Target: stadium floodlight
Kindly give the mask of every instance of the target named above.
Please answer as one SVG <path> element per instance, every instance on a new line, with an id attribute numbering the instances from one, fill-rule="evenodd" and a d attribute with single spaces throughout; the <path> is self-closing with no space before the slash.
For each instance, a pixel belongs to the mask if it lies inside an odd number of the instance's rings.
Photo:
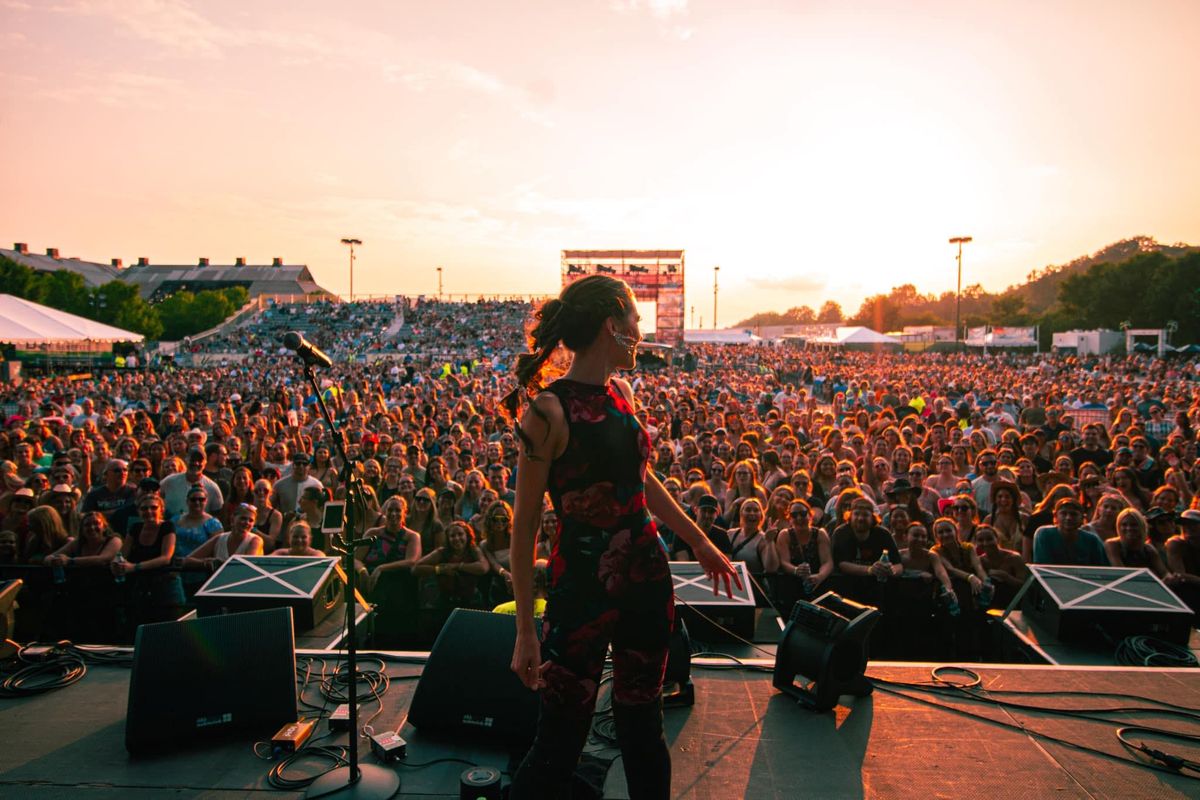
<path id="1" fill-rule="evenodd" d="M 957 266 L 956 315 L 955 334 L 956 350 L 961 349 L 961 290 L 962 268 L 962 248 L 963 244 L 971 242 L 973 238 L 970 236 L 950 237 L 949 243 L 958 245 L 957 256 Z"/>
<path id="2" fill-rule="evenodd" d="M 341 243 L 350 247 L 349 286 L 349 291 L 350 301 L 353 302 L 354 298 L 354 286 L 353 282 L 355 253 L 353 248 L 357 245 L 360 246 L 364 243 L 356 238 L 342 238 Z"/>

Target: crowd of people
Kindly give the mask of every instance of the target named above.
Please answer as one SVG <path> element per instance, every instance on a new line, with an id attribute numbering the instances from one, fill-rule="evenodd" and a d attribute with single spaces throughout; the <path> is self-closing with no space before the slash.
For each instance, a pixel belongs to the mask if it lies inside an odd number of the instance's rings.
<path id="1" fill-rule="evenodd" d="M 332 553 L 321 532 L 322 507 L 345 492 L 342 467 L 317 404 L 324 399 L 336 419 L 367 496 L 356 534 L 371 541 L 356 553 L 368 594 L 380 604 L 381 627 L 428 641 L 453 607 L 493 608 L 512 601 L 509 555 L 519 439 L 498 401 L 512 387 L 511 362 L 523 350 L 528 302 L 404 303 L 404 323 L 383 341 L 400 308 L 389 304 L 322 304 L 273 308 L 227 343 L 252 355 L 237 366 L 125 370 L 86 376 L 47 375 L 0 386 L 0 570 L 29 582 L 24 633 L 41 636 L 49 630 L 121 638 L 138 622 L 177 617 L 212 570 L 234 554 L 318 555 Z M 983 612 L 1008 603 L 1034 563 L 1114 565 L 1149 568 L 1193 608 L 1200 607 L 1200 360 L 1179 357 L 844 353 L 761 346 L 688 345 L 663 368 L 629 375 L 652 441 L 651 468 L 721 551 L 748 566 L 758 601 L 786 616 L 794 602 L 832 590 L 884 608 L 893 652 L 927 656 L 929 647 L 976 653 Z M 278 340 L 280 331 L 298 329 L 338 361 L 314 391 Z M 592 513 L 593 498 L 579 497 L 544 511 L 536 555 L 543 563 L 555 548 L 559 514 Z M 660 523 L 662 545 L 674 560 L 691 560 L 689 545 Z M 376 360 L 340 357 L 365 349 L 386 354 Z M 88 598 L 55 613 L 55 597 Z M 909 632 L 936 639 L 908 649 Z"/>
<path id="2" fill-rule="evenodd" d="M 293 329 L 333 357 L 360 357 L 372 353 L 396 352 L 401 339 L 386 333 L 404 322 L 404 311 L 402 303 L 370 301 L 338 302 L 331 300 L 319 300 L 309 303 L 281 304 L 271 303 L 248 319 L 232 325 L 225 331 L 187 343 L 186 351 L 195 354 L 252 354 L 260 356 L 282 352 L 282 336 Z"/>

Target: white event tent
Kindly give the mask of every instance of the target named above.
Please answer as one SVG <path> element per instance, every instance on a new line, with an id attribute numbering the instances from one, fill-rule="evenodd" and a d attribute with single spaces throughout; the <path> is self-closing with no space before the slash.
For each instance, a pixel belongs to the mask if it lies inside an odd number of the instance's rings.
<path id="1" fill-rule="evenodd" d="M 0 343 L 14 345 L 18 350 L 35 351 L 85 351 L 101 349 L 108 350 L 111 344 L 121 342 L 140 342 L 144 339 L 142 335 L 91 320 L 7 294 L 0 294 Z"/>
<path id="2" fill-rule="evenodd" d="M 807 344 L 811 346 L 836 347 L 868 347 L 883 345 L 902 347 L 903 343 L 900 339 L 880 333 L 872 329 L 861 326 L 839 326 L 832 335 L 807 338 Z"/>

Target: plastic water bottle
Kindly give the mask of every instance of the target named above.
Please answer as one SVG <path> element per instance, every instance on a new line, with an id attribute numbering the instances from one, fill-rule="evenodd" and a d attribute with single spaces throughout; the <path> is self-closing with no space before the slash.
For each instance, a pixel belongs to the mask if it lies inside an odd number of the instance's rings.
<path id="1" fill-rule="evenodd" d="M 981 608 L 986 609 L 990 606 L 994 591 L 994 586 L 990 578 L 983 582 L 981 590 L 979 593 L 979 604 Z"/>
<path id="2" fill-rule="evenodd" d="M 123 572 L 118 572 L 114 577 L 114 581 L 119 584 L 123 584 L 127 578 Z M 113 561 L 116 563 L 124 563 L 126 560 L 122 553 L 118 553 Z"/>
<path id="3" fill-rule="evenodd" d="M 884 550 L 878 562 L 886 567 L 890 570 L 891 564 L 888 552 Z M 887 581 L 887 576 L 883 574 L 877 575 L 877 580 L 882 583 Z"/>
<path id="4" fill-rule="evenodd" d="M 56 560 L 52 566 L 52 582 L 57 585 L 64 584 L 66 580 L 66 576 L 64 568 L 60 562 Z"/>
<path id="5" fill-rule="evenodd" d="M 949 590 L 943 584 L 939 597 L 940 602 L 945 606 L 951 617 L 958 617 L 961 612 L 955 593 Z"/>

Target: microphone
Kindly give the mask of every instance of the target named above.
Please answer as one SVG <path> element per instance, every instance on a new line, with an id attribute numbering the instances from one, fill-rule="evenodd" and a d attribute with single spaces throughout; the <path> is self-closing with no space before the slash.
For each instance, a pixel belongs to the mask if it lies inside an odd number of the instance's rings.
<path id="1" fill-rule="evenodd" d="M 333 366 L 332 359 L 317 347 L 303 338 L 299 332 L 289 331 L 283 336 L 283 343 L 286 348 L 295 351 L 296 355 L 309 366 L 322 366 L 328 368 Z"/>

